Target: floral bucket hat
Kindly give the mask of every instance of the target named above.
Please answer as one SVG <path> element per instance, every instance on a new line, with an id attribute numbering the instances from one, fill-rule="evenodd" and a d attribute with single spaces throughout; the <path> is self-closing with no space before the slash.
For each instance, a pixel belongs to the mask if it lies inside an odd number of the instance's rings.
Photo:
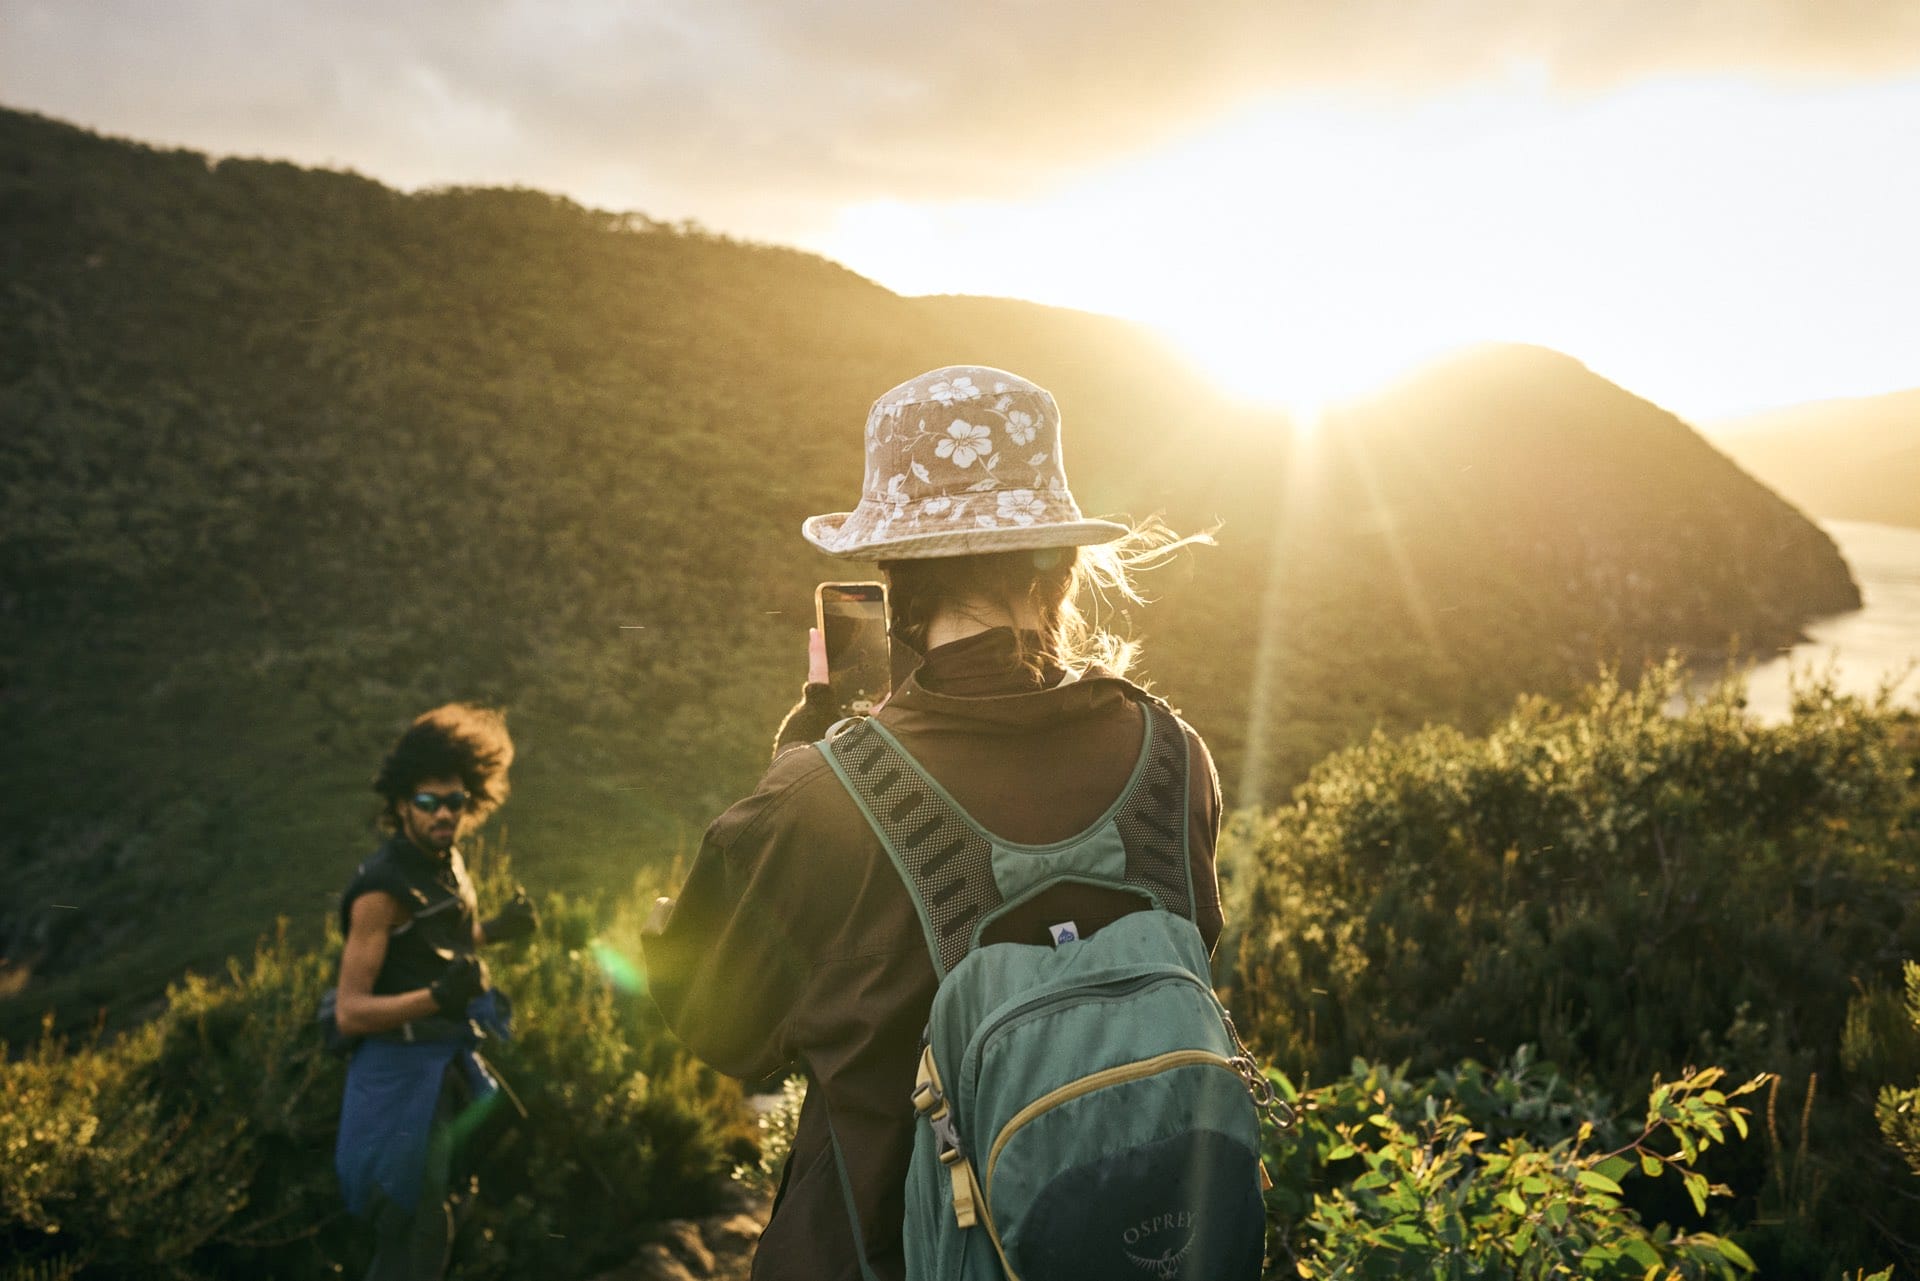
<path id="1" fill-rule="evenodd" d="M 1084 517 L 1068 489 L 1062 462 L 1059 409 L 1048 391 L 1007 371 L 981 366 L 949 366 L 919 375 L 884 394 L 872 405 L 865 428 L 865 475 L 861 500 L 852 512 L 817 515 L 804 521 L 803 536 L 830 555 L 868 560 L 915 559 L 1105 543 L 1127 534 L 1126 525 Z"/>

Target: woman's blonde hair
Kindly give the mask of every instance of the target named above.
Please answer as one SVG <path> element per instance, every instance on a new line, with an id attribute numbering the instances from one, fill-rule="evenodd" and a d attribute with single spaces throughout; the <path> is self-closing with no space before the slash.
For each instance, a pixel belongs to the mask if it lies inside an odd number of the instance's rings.
<path id="1" fill-rule="evenodd" d="M 1138 656 L 1138 642 L 1111 629 L 1109 620 L 1128 606 L 1148 601 L 1135 581 L 1137 573 L 1157 567 L 1188 546 L 1213 542 L 1208 533 L 1179 537 L 1157 518 L 1150 518 L 1114 542 L 1099 545 L 880 562 L 888 579 L 892 635 L 925 654 L 928 628 L 942 607 L 1017 617 L 1029 611 L 1042 621 L 1036 644 L 1033 633 L 1016 631 L 1019 659 L 1040 677 L 1051 668 L 1077 674 L 1096 667 L 1123 676 Z"/>

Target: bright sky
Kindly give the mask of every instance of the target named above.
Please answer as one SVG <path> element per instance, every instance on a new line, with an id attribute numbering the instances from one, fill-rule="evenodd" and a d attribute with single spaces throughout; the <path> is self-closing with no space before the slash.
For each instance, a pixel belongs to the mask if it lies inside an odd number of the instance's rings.
<path id="1" fill-rule="evenodd" d="M 1732 79 L 1662 79 L 1591 97 L 1557 95 L 1520 73 L 1504 84 L 1447 93 L 1408 110 L 1331 96 L 1275 101 L 1198 130 L 1187 139 L 1042 188 L 1019 202 L 861 202 L 802 242 L 902 292 L 996 292 L 1136 318 L 1162 328 L 1234 389 L 1252 396 L 1309 402 L 1363 392 L 1406 364 L 1482 339 L 1530 341 L 1562 350 L 1636 392 L 1699 422 L 1774 405 L 1920 384 L 1920 77 L 1861 87 L 1786 89 Z"/>
<path id="2" fill-rule="evenodd" d="M 1904 0 L 1208 0 L 978 0 L 966 9 L 900 0 L 472 0 L 0 0 L 0 101 L 142 140 L 354 169 L 395 184 L 513 183 L 825 253 L 897 291 L 998 294 L 1128 316 L 1157 326 L 1242 394 L 1295 405 L 1362 391 L 1396 369 L 1447 348 L 1493 338 L 1555 347 L 1696 422 L 1787 403 L 1920 387 L 1920 3 Z"/>

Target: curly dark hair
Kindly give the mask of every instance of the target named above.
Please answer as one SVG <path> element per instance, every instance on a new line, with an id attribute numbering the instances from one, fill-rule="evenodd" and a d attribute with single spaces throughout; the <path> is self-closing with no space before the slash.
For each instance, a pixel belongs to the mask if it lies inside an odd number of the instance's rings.
<path id="1" fill-rule="evenodd" d="M 396 808 L 425 779 L 456 775 L 472 798 L 473 814 L 481 822 L 507 799 L 510 789 L 508 771 L 515 753 L 502 712 L 475 704 L 451 703 L 429 710 L 416 718 L 385 757 L 371 786 L 387 802 L 381 821 L 390 827 L 396 820 Z"/>

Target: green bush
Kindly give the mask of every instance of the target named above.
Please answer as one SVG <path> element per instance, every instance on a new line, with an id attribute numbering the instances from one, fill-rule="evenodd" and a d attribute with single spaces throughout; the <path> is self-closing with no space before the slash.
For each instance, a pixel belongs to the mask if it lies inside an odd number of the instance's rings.
<path id="1" fill-rule="evenodd" d="M 220 979 L 191 977 L 170 989 L 165 1007 L 150 1023 L 116 1042 L 73 1047 L 49 1036 L 0 1069 L 0 1255 L 82 1277 L 155 1273 L 184 1278 L 244 1275 L 315 1276 L 363 1266 L 364 1234 L 342 1211 L 331 1158 L 345 1068 L 322 1053 L 312 1013 L 335 968 L 331 954 L 295 950 L 283 929 Z M 515 1038 L 486 1050 L 527 1107 L 531 1124 L 510 1147 L 512 1195 L 475 1202 L 455 1248 L 463 1276 L 582 1276 L 632 1255 L 648 1223 L 710 1208 L 733 1165 L 752 1154 L 752 1132 L 735 1087 L 692 1061 L 670 1039 L 595 922 L 622 914 L 552 895 L 543 906 L 544 931 L 516 952 L 492 951 L 495 982 L 516 1000 Z M 507 859 L 476 858 L 483 901 L 498 901 L 512 883 Z"/>
<path id="2" fill-rule="evenodd" d="M 1599 1097 L 1572 1084 L 1525 1049 L 1497 1071 L 1470 1061 L 1426 1079 L 1359 1060 L 1334 1083 L 1302 1093 L 1284 1074 L 1272 1073 L 1278 1091 L 1299 1109 L 1301 1123 L 1291 1135 L 1269 1137 L 1267 1160 L 1276 1182 L 1267 1200 L 1275 1235 L 1272 1274 L 1310 1277 L 1729 1277 L 1754 1269 L 1745 1252 L 1730 1240 L 1703 1232 L 1678 1232 L 1664 1223 L 1648 1227 L 1625 1202 L 1622 1181 L 1677 1180 L 1698 1212 L 1710 1197 L 1729 1193 L 1696 1167 L 1705 1150 L 1748 1135 L 1748 1110 L 1732 1101 L 1762 1087 L 1765 1077 L 1722 1091 L 1723 1071 L 1713 1067 L 1665 1084 L 1656 1077 L 1642 1119 L 1623 1128 Z"/>
<path id="3" fill-rule="evenodd" d="M 1911 1086 L 1884 1084 L 1877 1094 L 1875 1112 L 1877 1123 L 1886 1140 L 1899 1152 L 1915 1175 L 1920 1177 L 1920 1079 L 1915 1079 Z M 1904 1029 L 1903 1046 L 1911 1059 L 1914 1044 L 1920 1041 L 1920 965 L 1909 961 L 1904 968 Z M 1849 1048 L 1856 1051 L 1866 1037 L 1862 1035 L 1859 1039 L 1849 1038 Z M 1881 1046 L 1894 1037 L 1884 1035 L 1875 1039 Z M 1913 1076 L 1913 1069 L 1909 1067 L 1903 1075 Z M 1854 1030 L 1854 1021 L 1850 1019 L 1850 1032 Z"/>
<path id="4" fill-rule="evenodd" d="M 805 1101 L 807 1086 L 804 1077 L 796 1075 L 785 1080 L 775 1102 L 757 1117 L 759 1136 L 757 1160 L 737 1166 L 732 1173 L 732 1178 L 753 1193 L 771 1197 L 777 1189 L 797 1131 L 800 1112 Z"/>
<path id="5" fill-rule="evenodd" d="M 1849 997 L 1887 979 L 1920 947 L 1920 807 L 1914 787 L 1914 720 L 1881 702 L 1839 697 L 1820 680 L 1801 685 L 1789 723 L 1763 727 L 1745 714 L 1737 685 L 1683 706 L 1681 671 L 1672 663 L 1631 686 L 1607 677 L 1567 708 L 1530 698 L 1482 739 L 1441 728 L 1371 743 L 1323 762 L 1287 807 L 1242 823 L 1234 856 L 1250 880 L 1233 997 L 1254 1043 L 1283 1066 L 1325 1075 L 1357 1055 L 1407 1060 L 1420 1071 L 1469 1057 L 1502 1056 L 1529 1042 L 1617 1097 L 1673 1064 L 1714 1060 L 1743 1075 L 1777 1071 L 1807 1100 L 1799 1136 L 1790 1143 L 1770 1124 L 1768 1149 L 1715 1157 L 1714 1170 L 1738 1195 L 1722 1216 L 1757 1227 L 1745 1236 L 1771 1275 L 1834 1275 L 1840 1259 L 1876 1252 L 1900 1259 L 1898 1167 L 1872 1156 L 1870 1108 L 1848 1084 L 1840 1050 Z"/>
<path id="6" fill-rule="evenodd" d="M 22 1059 L 1 1067 L 0 1240 L 9 1256 L 74 1269 L 80 1276 L 155 1273 L 181 1277 L 221 1274 L 208 1268 L 238 1252 L 281 1261 L 287 1253 L 333 1252 L 341 1241 L 331 1167 L 331 1130 L 340 1090 L 339 1068 L 320 1053 L 310 1018 L 328 969 L 322 957 L 292 953 L 282 935 L 263 944 L 248 966 L 234 965 L 226 982 L 193 977 L 174 987 L 159 1018 L 115 1043 L 72 1047 L 47 1036 Z"/>

